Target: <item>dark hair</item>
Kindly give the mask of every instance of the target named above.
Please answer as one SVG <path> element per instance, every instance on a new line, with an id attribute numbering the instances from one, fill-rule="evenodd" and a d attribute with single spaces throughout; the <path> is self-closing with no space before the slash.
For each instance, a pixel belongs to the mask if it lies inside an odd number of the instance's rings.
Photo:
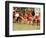
<path id="1" fill-rule="evenodd" d="M 35 14 L 34 9 L 32 12 L 33 17 Z"/>

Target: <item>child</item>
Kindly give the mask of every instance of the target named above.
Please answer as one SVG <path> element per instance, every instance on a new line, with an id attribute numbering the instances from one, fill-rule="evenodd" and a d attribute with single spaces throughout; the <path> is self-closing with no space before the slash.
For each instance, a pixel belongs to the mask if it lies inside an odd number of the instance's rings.
<path id="1" fill-rule="evenodd" d="M 28 16 L 26 12 L 23 17 L 24 19 L 24 21 L 26 24 L 28 19 L 27 18 Z"/>
<path id="2" fill-rule="evenodd" d="M 32 25 L 33 17 L 32 19 L 32 14 L 30 14 L 32 13 L 28 14 L 28 23 L 31 23 Z"/>
<path id="3" fill-rule="evenodd" d="M 35 9 L 35 12 L 34 21 L 36 24 L 40 23 L 40 9 L 36 8 L 38 9 Z"/>

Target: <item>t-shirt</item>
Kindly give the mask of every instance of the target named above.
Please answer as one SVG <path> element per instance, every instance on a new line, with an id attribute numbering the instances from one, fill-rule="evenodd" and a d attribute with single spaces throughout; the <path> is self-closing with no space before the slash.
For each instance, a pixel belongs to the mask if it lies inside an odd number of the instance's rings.
<path id="1" fill-rule="evenodd" d="M 19 17 L 19 13 L 15 13 L 15 16 L 18 17 Z"/>

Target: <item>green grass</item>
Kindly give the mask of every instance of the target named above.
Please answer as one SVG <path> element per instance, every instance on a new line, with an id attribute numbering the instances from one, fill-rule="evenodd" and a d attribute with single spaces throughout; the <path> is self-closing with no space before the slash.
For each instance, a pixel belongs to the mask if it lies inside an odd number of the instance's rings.
<path id="1" fill-rule="evenodd" d="M 27 24 L 17 23 L 13 23 L 13 31 L 17 31 L 24 30 L 40 30 L 40 25 L 34 24 L 35 25 Z"/>

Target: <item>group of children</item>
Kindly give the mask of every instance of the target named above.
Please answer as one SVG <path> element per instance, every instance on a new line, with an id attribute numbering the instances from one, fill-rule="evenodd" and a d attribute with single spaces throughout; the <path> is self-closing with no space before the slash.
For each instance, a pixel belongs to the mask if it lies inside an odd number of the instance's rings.
<path id="1" fill-rule="evenodd" d="M 23 12 L 18 12 L 14 11 L 13 13 L 13 17 L 15 22 L 20 23 L 20 22 L 23 23 L 31 24 L 36 23 L 40 23 L 40 15 L 36 15 L 32 10 L 25 10 L 24 14 Z M 35 14 L 32 14 L 33 13 Z"/>

